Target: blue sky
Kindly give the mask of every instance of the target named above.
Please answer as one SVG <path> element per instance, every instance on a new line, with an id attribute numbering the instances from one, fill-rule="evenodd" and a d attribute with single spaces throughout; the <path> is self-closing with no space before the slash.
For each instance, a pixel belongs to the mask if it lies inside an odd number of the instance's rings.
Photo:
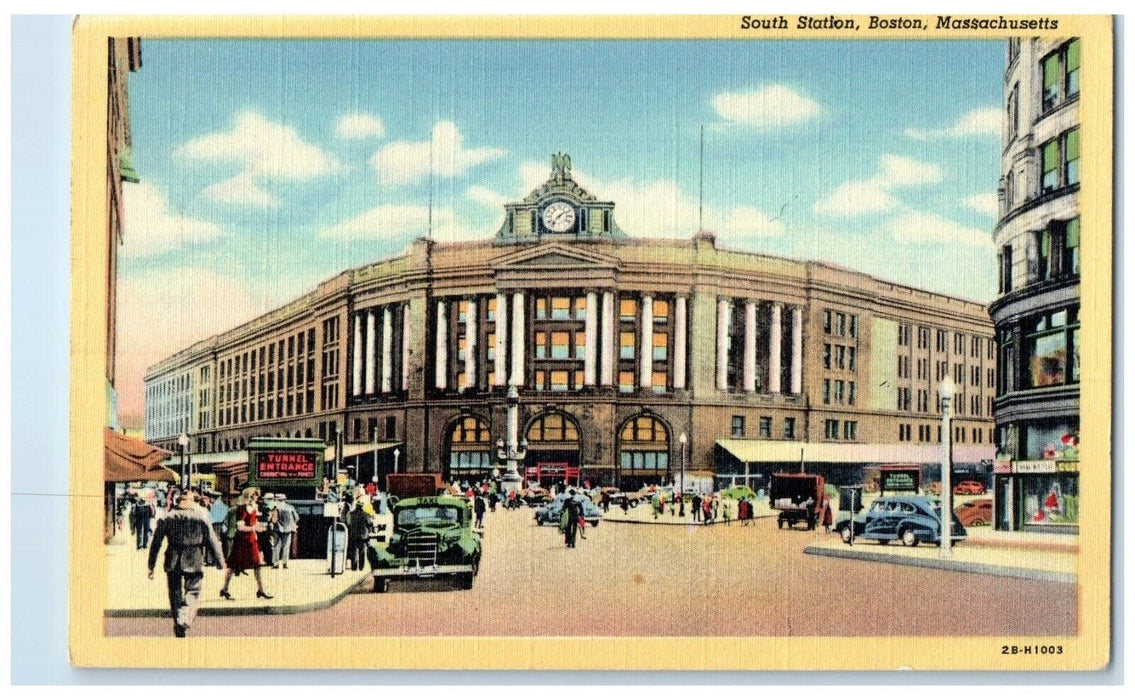
<path id="1" fill-rule="evenodd" d="M 432 139 L 434 237 L 442 241 L 490 237 L 503 219 L 502 203 L 517 199 L 547 177 L 551 152 L 571 153 L 576 180 L 598 197 L 615 201 L 617 222 L 630 236 L 687 238 L 697 231 L 699 126 L 705 125 L 705 228 L 717 233 L 720 246 L 832 262 L 912 285 L 987 302 L 995 294 L 995 254 L 989 237 L 996 215 L 1003 43 L 998 41 L 326 41 L 144 41 L 142 69 L 129 80 L 135 166 L 143 182 L 127 187 L 128 218 L 121 262 L 120 392 L 123 416 L 140 411 L 141 371 L 173 350 L 282 304 L 341 270 L 399 252 L 427 228 Z M 167 330 L 159 342 L 151 335 L 156 323 Z"/>

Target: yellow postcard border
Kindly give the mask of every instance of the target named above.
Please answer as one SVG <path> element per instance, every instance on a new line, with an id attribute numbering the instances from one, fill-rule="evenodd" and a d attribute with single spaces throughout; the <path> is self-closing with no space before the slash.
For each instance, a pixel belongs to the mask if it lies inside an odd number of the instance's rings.
<path id="1" fill-rule="evenodd" d="M 856 17 L 862 30 L 758 31 L 741 29 L 741 15 L 712 16 L 218 17 L 81 17 L 73 30 L 72 147 L 71 493 L 93 497 L 73 499 L 70 538 L 70 653 L 72 665 L 97 667 L 443 669 L 838 670 L 1096 670 L 1109 663 L 1111 623 L 1111 411 L 1112 402 L 1113 20 L 1109 16 L 1044 15 L 1058 24 L 1058 30 L 935 30 L 933 15 L 908 15 L 930 23 L 926 31 L 870 31 L 867 16 Z M 1085 67 L 1079 108 L 1084 132 L 1081 200 L 1083 269 L 1093 271 L 1081 280 L 1081 313 L 1084 329 L 1081 398 L 1082 501 L 1109 506 L 1083 510 L 1077 576 L 1079 583 L 1079 634 L 1068 637 L 857 637 L 854 644 L 832 643 L 842 638 L 545 638 L 352 638 L 304 638 L 301 644 L 283 644 L 274 638 L 149 638 L 140 646 L 135 639 L 104 636 L 103 610 L 108 591 L 102 541 L 101 473 L 106 311 L 103 284 L 108 250 L 105 182 L 106 38 L 138 35 L 144 39 L 183 37 L 401 38 L 722 39 L 979 39 L 1031 36 L 1083 36 L 1082 63 Z M 1063 645 L 1063 656 L 1002 655 L 1001 644 Z M 1005 16 L 1005 20 L 1036 19 L 1042 16 Z M 312 658 L 312 647 L 325 652 Z"/>

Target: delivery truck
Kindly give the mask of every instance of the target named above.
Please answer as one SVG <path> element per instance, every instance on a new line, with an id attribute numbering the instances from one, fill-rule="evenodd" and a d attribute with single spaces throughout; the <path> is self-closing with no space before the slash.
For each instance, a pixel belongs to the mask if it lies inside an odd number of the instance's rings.
<path id="1" fill-rule="evenodd" d="M 778 528 L 790 528 L 799 523 L 804 523 L 808 530 L 814 530 L 823 510 L 823 503 L 825 495 L 825 478 L 819 475 L 798 473 L 794 474 L 781 473 L 772 475 L 770 490 L 770 506 L 778 512 Z"/>

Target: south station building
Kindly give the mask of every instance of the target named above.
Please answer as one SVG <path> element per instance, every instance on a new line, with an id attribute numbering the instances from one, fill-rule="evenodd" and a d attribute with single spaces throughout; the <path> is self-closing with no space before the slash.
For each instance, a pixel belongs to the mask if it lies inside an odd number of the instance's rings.
<path id="1" fill-rule="evenodd" d="M 145 439 L 176 452 L 183 433 L 194 464 L 203 467 L 245 459 L 248 440 L 256 436 L 321 437 L 360 480 L 394 471 L 439 472 L 447 479 L 482 479 L 498 468 L 498 441 L 506 438 L 506 403 L 510 387 L 517 387 L 520 437 L 527 442 L 521 473 L 546 483 L 568 477 L 625 487 L 712 475 L 721 482 L 748 475 L 756 486 L 773 471 L 807 466 L 843 483 L 860 482 L 865 468 L 885 463 L 923 463 L 935 480 L 940 457 L 939 381 L 948 375 L 957 385 L 952 433 L 954 460 L 962 471 L 993 460 L 994 332 L 985 305 L 881 280 L 833 265 L 722 249 L 704 231 L 687 240 L 631 237 L 616 224 L 615 203 L 597 198 L 573 181 L 569 159 L 556 156 L 551 177 L 521 201 L 506 205 L 502 225 L 491 240 L 451 243 L 418 238 L 404 254 L 345 271 L 274 312 L 193 345 L 147 369 Z"/>

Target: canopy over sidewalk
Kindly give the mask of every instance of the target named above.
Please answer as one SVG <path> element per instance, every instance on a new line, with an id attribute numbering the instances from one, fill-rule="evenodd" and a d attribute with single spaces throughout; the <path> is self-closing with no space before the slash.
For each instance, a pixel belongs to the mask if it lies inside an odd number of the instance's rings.
<path id="1" fill-rule="evenodd" d="M 178 478 L 176 473 L 160 464 L 171 454 L 166 451 L 139 440 L 117 432 L 109 428 L 104 428 L 104 483 L 144 481 L 176 482 Z"/>

